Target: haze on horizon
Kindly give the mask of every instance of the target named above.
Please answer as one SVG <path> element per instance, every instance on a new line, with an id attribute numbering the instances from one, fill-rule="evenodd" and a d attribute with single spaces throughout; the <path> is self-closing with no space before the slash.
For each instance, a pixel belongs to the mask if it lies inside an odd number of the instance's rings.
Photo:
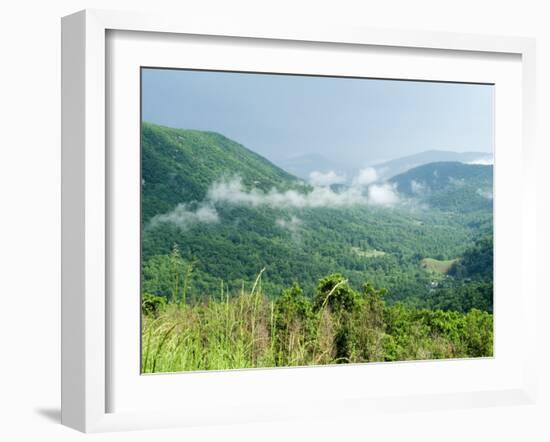
<path id="1" fill-rule="evenodd" d="M 304 155 L 314 154 L 348 167 L 361 167 L 429 150 L 491 153 L 493 149 L 494 97 L 494 85 L 365 79 L 200 71 L 144 68 L 142 72 L 142 120 L 170 127 L 213 131 L 223 134 L 276 163 Z"/>

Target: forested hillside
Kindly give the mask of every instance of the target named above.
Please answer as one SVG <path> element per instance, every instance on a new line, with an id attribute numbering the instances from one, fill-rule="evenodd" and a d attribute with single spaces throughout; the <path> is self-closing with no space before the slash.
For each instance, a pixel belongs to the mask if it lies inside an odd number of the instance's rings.
<path id="1" fill-rule="evenodd" d="M 239 175 L 246 185 L 252 185 L 265 190 L 275 186 L 284 188 L 293 184 L 296 178 L 275 166 L 267 160 L 237 143 L 217 133 L 192 130 L 178 130 L 143 122 L 142 127 L 141 153 L 142 159 L 142 218 L 144 222 L 149 221 L 152 216 L 172 210 L 179 203 L 201 201 L 205 198 L 209 186 L 216 180 L 224 176 Z"/>
<path id="2" fill-rule="evenodd" d="M 390 178 L 399 174 L 405 173 L 409 170 L 431 163 L 448 162 L 471 164 L 492 164 L 493 158 L 492 154 L 480 152 L 458 152 L 434 150 L 430 150 L 379 163 L 374 166 L 384 178 Z"/>
<path id="3" fill-rule="evenodd" d="M 492 284 L 489 292 L 485 283 L 492 282 L 492 275 L 487 274 L 471 283 L 471 251 L 481 239 L 492 235 L 492 178 L 492 167 L 451 163 L 436 163 L 425 165 L 393 178 L 382 190 L 392 193 L 391 204 L 370 204 L 370 187 L 359 192 L 354 189 L 313 188 L 241 145 L 215 133 L 175 129 L 144 123 L 142 134 L 142 292 L 175 301 L 206 299 L 219 293 L 221 286 L 226 293 L 240 293 L 243 288 L 250 289 L 260 271 L 263 294 L 276 299 L 283 290 L 298 281 L 307 297 L 312 297 L 318 280 L 335 271 L 344 275 L 357 291 L 365 281 L 388 290 L 385 300 L 390 304 L 399 301 L 413 306 L 447 308 L 465 311 L 473 306 L 490 312 L 492 308 Z M 438 300 L 438 292 L 447 299 L 462 286 L 475 292 L 464 306 Z M 447 271 L 434 271 L 434 263 L 447 261 L 458 263 Z"/>
<path id="4" fill-rule="evenodd" d="M 466 164 L 458 162 L 436 162 L 416 167 L 394 177 L 389 181 L 395 183 L 399 192 L 410 197 L 414 197 L 426 203 L 429 207 L 438 209 L 464 213 L 465 212 L 481 211 L 488 212 L 492 211 L 493 166 L 487 165 Z"/>

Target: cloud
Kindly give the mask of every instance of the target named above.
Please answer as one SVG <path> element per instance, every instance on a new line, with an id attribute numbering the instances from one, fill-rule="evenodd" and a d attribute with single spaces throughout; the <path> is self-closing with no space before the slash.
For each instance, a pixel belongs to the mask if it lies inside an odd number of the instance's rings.
<path id="1" fill-rule="evenodd" d="M 276 225 L 277 225 L 282 228 L 288 230 L 292 233 L 297 233 L 299 227 L 302 223 L 302 221 L 298 218 L 296 216 L 292 216 L 289 220 L 282 218 L 278 218 L 276 221 Z"/>
<path id="2" fill-rule="evenodd" d="M 186 229 L 193 225 L 200 223 L 215 223 L 219 221 L 219 216 L 215 208 L 211 204 L 205 203 L 201 204 L 194 210 L 190 208 L 188 204 L 179 203 L 174 210 L 164 214 L 154 216 L 151 220 L 151 226 L 154 227 L 161 223 L 171 223 L 181 228 Z"/>
<path id="3" fill-rule="evenodd" d="M 489 199 L 493 199 L 493 194 L 492 190 L 482 189 L 478 189 L 477 188 L 476 193 L 484 198 Z"/>
<path id="4" fill-rule="evenodd" d="M 449 177 L 448 180 L 451 184 L 455 186 L 460 187 L 464 186 L 466 183 L 464 179 L 463 178 L 459 178 Z"/>
<path id="5" fill-rule="evenodd" d="M 367 204 L 367 199 L 359 188 L 353 187 L 348 188 L 340 192 L 333 191 L 330 187 L 318 186 L 314 186 L 312 191 L 305 193 L 295 190 L 279 191 L 275 189 L 265 192 L 256 188 L 246 190 L 239 177 L 235 177 L 228 181 L 226 180 L 219 181 L 213 184 L 210 188 L 207 195 L 208 200 L 214 203 L 229 203 L 253 207 L 257 207 L 266 206 L 274 208 L 309 208 L 332 207 L 346 207 Z"/>
<path id="6" fill-rule="evenodd" d="M 417 194 L 421 194 L 425 189 L 425 184 L 422 183 L 415 180 L 411 180 L 411 189 L 412 193 Z"/>
<path id="7" fill-rule="evenodd" d="M 358 175 L 353 179 L 353 185 L 356 186 L 365 187 L 373 183 L 378 180 L 378 174 L 375 168 L 370 167 L 360 170 Z"/>
<path id="8" fill-rule="evenodd" d="M 399 197 L 396 192 L 395 187 L 389 184 L 382 184 L 378 185 L 373 185 L 369 186 L 368 191 L 368 198 L 369 204 L 375 205 L 386 206 L 393 206 L 399 202 Z"/>
<path id="9" fill-rule="evenodd" d="M 309 174 L 309 180 L 312 185 L 317 186 L 329 186 L 333 184 L 337 184 L 345 182 L 346 177 L 343 175 L 339 175 L 335 172 L 331 170 L 332 171 L 326 172 L 314 171 Z"/>
<path id="10" fill-rule="evenodd" d="M 353 182 L 351 186 L 339 191 L 335 191 L 326 184 L 340 177 L 332 172 L 317 175 L 317 184 L 312 186 L 308 192 L 304 186 L 303 191 L 293 190 L 280 191 L 275 188 L 266 191 L 256 188 L 247 189 L 244 185 L 241 178 L 237 176 L 230 179 L 223 179 L 215 182 L 211 185 L 203 202 L 181 203 L 173 210 L 167 213 L 154 216 L 151 220 L 150 226 L 154 227 L 161 223 L 171 223 L 185 229 L 200 223 L 214 223 L 219 222 L 220 218 L 215 206 L 222 203 L 251 207 L 267 207 L 278 209 L 344 208 L 345 207 L 375 205 L 390 206 L 401 202 L 394 185 L 386 184 L 368 184 L 377 178 L 376 170 L 370 169 L 363 169 Z M 275 220 L 276 225 L 295 233 L 302 221 L 294 216 L 289 219 L 280 218 Z"/>
<path id="11" fill-rule="evenodd" d="M 494 161 L 492 157 L 488 158 L 480 158 L 469 162 L 466 164 L 479 165 L 493 165 Z"/>

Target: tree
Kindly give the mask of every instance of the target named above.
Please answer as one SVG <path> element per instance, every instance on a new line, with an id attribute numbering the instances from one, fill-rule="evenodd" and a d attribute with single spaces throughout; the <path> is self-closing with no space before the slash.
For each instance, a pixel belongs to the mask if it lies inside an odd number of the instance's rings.
<path id="1" fill-rule="evenodd" d="M 142 293 L 147 293 L 158 296 L 162 296 L 171 302 L 185 302 L 186 295 L 193 269 L 193 262 L 189 263 L 182 258 L 177 244 L 174 244 L 170 255 L 157 255 L 150 258 L 144 262 L 142 272 Z"/>
<path id="2" fill-rule="evenodd" d="M 334 273 L 320 280 L 318 284 L 315 300 L 315 310 L 320 310 L 327 306 L 333 313 L 346 312 L 352 312 L 362 305 L 362 300 L 358 293 L 351 288 L 344 276 L 338 273 Z"/>

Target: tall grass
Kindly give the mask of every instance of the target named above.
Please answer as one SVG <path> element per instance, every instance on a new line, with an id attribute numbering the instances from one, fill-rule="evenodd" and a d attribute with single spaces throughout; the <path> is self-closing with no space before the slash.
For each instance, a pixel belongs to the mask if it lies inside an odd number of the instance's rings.
<path id="1" fill-rule="evenodd" d="M 493 344 L 493 320 L 490 314 L 474 310 L 466 314 L 406 308 L 400 305 L 386 306 L 382 298 L 383 292 L 374 290 L 368 284 L 360 296 L 353 292 L 342 278 L 337 281 L 316 301 L 303 295 L 297 286 L 284 292 L 276 301 L 270 300 L 261 290 L 261 272 L 251 290 L 230 295 L 221 283 L 219 294 L 215 297 L 192 304 L 186 302 L 159 304 L 157 308 L 144 310 L 142 324 L 142 373 L 286 366 L 300 366 L 342 363 L 491 356 Z M 353 293 L 354 304 L 339 303 L 343 293 Z"/>

